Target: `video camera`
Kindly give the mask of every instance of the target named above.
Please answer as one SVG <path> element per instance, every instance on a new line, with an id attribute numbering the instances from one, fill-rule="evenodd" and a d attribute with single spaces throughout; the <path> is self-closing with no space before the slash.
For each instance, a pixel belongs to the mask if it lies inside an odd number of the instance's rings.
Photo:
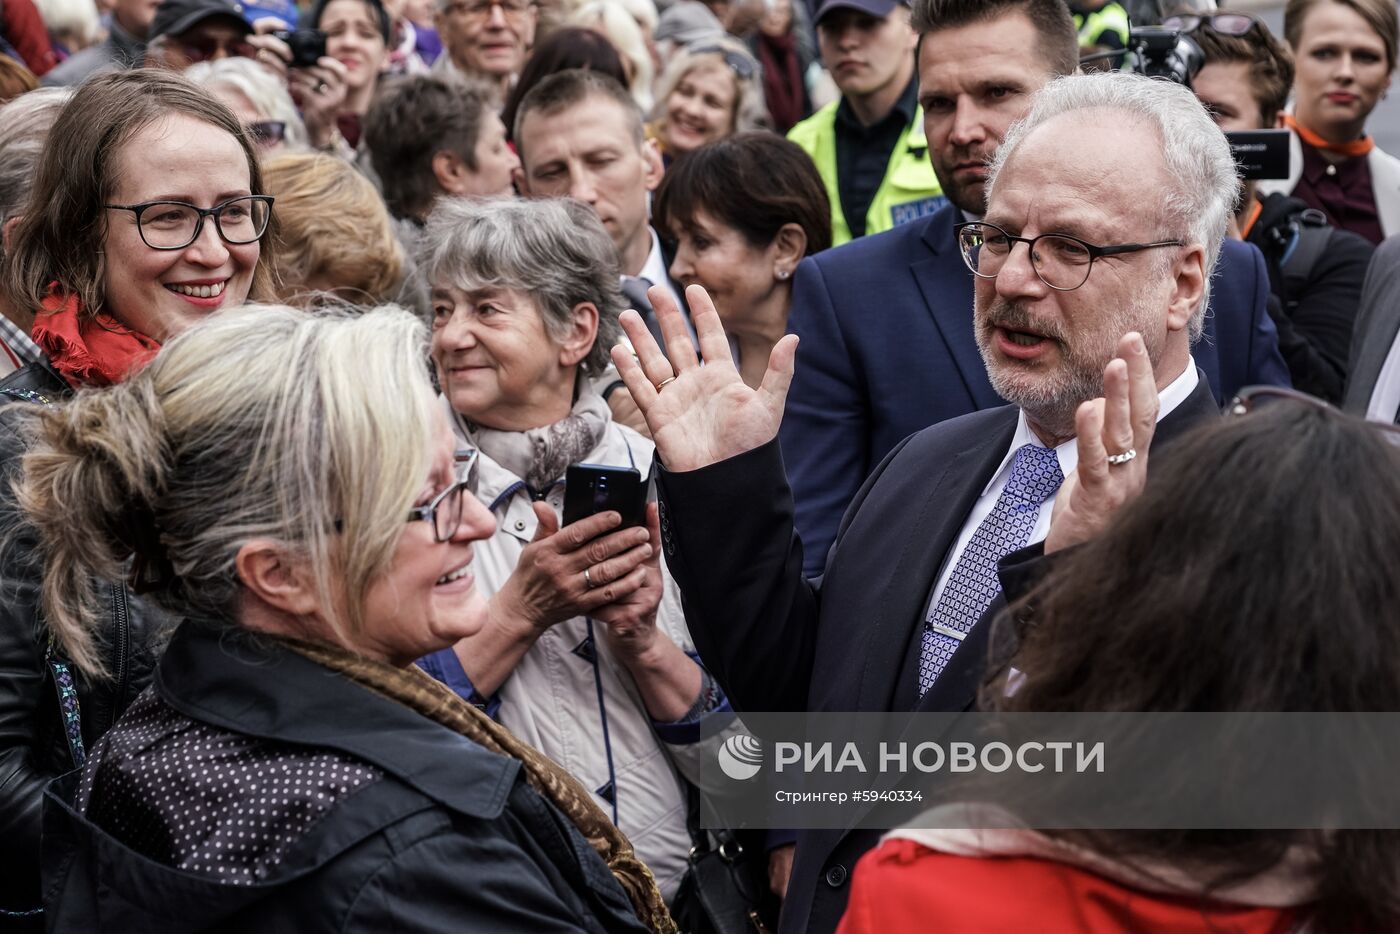
<path id="1" fill-rule="evenodd" d="M 1200 46 L 1188 35 L 1160 25 L 1133 26 L 1130 31 L 1127 52 L 1110 55 L 1126 55 L 1126 68 L 1148 77 L 1166 79 L 1191 88 L 1193 80 L 1205 63 L 1205 55 Z M 1226 137 L 1243 179 L 1283 179 L 1289 177 L 1290 159 L 1290 138 L 1287 130 L 1226 131 Z"/>

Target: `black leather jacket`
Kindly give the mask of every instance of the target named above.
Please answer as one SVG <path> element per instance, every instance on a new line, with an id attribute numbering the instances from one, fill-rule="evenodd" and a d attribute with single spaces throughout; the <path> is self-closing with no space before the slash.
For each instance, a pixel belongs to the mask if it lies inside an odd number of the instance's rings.
<path id="1" fill-rule="evenodd" d="M 38 930 L 42 920 L 35 915 L 22 920 L 9 913 L 35 910 L 40 905 L 39 850 L 42 793 L 47 782 L 77 767 L 65 727 L 56 675 L 49 662 L 50 636 L 38 610 L 40 568 L 32 561 L 33 537 L 21 528 L 0 548 L 0 842 L 0 930 Z M 134 600 L 122 584 L 108 584 L 102 589 L 107 626 L 102 638 L 111 680 L 91 684 L 74 671 L 83 748 L 90 748 L 150 681 L 153 662 L 151 645 L 164 620 L 163 614 Z M 18 469 L 24 446 L 17 429 L 17 417 L 25 404 L 61 401 L 70 392 L 58 377 L 44 367 L 30 365 L 0 381 L 0 513 L 7 534 L 14 509 L 11 481 Z"/>

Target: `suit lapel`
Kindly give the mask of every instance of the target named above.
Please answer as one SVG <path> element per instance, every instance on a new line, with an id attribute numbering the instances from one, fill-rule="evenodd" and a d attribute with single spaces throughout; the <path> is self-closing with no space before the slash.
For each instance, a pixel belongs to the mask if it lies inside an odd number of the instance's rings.
<path id="1" fill-rule="evenodd" d="M 972 274 L 966 267 L 956 246 L 953 228 L 961 215 L 951 204 L 933 214 L 921 237 L 929 250 L 929 256 L 911 264 L 910 269 L 926 305 L 926 309 L 945 344 L 967 391 L 977 408 L 989 408 L 1005 404 L 991 388 L 981 356 L 977 349 L 973 319 L 974 299 Z"/>
<path id="2" fill-rule="evenodd" d="M 1382 232 L 1386 237 L 1400 233 L 1400 161 L 1379 149 L 1373 149 L 1368 158 L 1368 167 L 1372 175 L 1374 196 Z"/>
<path id="3" fill-rule="evenodd" d="M 855 710 L 909 710 L 913 697 L 901 698 L 903 679 L 912 644 L 917 644 L 930 591 L 947 555 L 990 474 L 1001 461 L 1015 429 L 1018 409 L 1004 405 L 969 445 L 950 438 L 950 449 L 955 449 L 918 503 L 912 518 L 893 538 L 889 529 L 872 531 L 886 541 L 899 539 L 903 546 L 879 592 L 875 610 L 875 626 L 868 639 Z"/>

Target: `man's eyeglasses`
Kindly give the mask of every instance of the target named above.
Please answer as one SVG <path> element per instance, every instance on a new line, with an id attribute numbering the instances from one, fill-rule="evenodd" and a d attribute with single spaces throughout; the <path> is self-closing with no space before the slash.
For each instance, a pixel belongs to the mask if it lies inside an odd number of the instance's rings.
<path id="1" fill-rule="evenodd" d="M 757 63 L 751 58 L 735 50 L 716 43 L 704 43 L 690 47 L 686 50 L 692 55 L 707 54 L 717 54 L 721 56 L 724 62 L 741 80 L 746 81 L 752 80 L 757 72 Z"/>
<path id="2" fill-rule="evenodd" d="M 477 482 L 478 459 L 476 450 L 459 450 L 455 455 L 459 479 L 435 497 L 427 505 L 410 509 L 406 521 L 429 521 L 432 525 L 436 542 L 450 541 L 460 528 L 464 510 L 464 498 Z"/>
<path id="3" fill-rule="evenodd" d="M 1247 34 L 1258 24 L 1258 20 L 1250 15 L 1242 13 L 1221 13 L 1203 15 L 1189 14 L 1171 16 L 1163 20 L 1161 24 L 1164 28 L 1183 33 L 1190 33 L 1203 26 L 1221 35 L 1232 36 L 1242 36 Z"/>
<path id="4" fill-rule="evenodd" d="M 284 140 L 286 131 L 286 123 L 282 121 L 258 121 L 244 125 L 245 129 L 255 144 L 261 147 L 269 147 L 280 143 Z"/>
<path id="5" fill-rule="evenodd" d="M 251 195 L 232 198 L 207 210 L 182 201 L 154 201 L 131 205 L 104 205 L 105 209 L 129 211 L 135 214 L 139 234 L 146 245 L 156 250 L 177 250 L 186 248 L 199 237 L 206 217 L 212 217 L 219 236 L 227 243 L 237 245 L 251 243 L 261 238 L 267 229 L 274 199 L 270 196 Z"/>
<path id="6" fill-rule="evenodd" d="M 956 225 L 955 229 L 962 255 L 967 266 L 978 278 L 995 279 L 1016 243 L 1028 244 L 1033 269 L 1044 284 L 1057 291 L 1072 291 L 1082 286 L 1088 277 L 1094 260 L 1101 257 L 1126 254 L 1157 248 L 1183 246 L 1182 239 L 1103 246 L 1094 245 L 1075 237 L 1059 234 L 1043 234 L 1034 238 L 1016 237 L 992 224 L 973 222 Z"/>
<path id="7" fill-rule="evenodd" d="M 490 18 L 493 8 L 498 7 L 507 18 L 519 18 L 535 5 L 527 0 L 466 0 L 466 2 L 456 2 L 448 5 L 442 10 L 446 14 L 472 20 L 484 20 Z"/>
<path id="8" fill-rule="evenodd" d="M 1258 410 L 1263 406 L 1281 401 L 1291 401 L 1340 416 L 1350 417 L 1326 401 L 1294 389 L 1275 386 L 1258 385 L 1244 388 L 1234 397 L 1224 410 L 1227 416 L 1242 416 Z M 1366 424 L 1379 430 L 1388 443 L 1400 445 L 1400 425 L 1379 421 L 1367 421 Z"/>
<path id="9" fill-rule="evenodd" d="M 238 57 L 255 58 L 256 49 L 243 38 L 229 39 L 218 37 L 197 35 L 192 37 L 173 39 L 173 44 L 191 64 L 210 60 L 220 57 Z"/>

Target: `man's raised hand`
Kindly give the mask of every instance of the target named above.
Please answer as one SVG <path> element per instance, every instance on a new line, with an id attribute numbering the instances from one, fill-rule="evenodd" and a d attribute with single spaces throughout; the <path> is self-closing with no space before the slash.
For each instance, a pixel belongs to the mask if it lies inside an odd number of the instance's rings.
<path id="1" fill-rule="evenodd" d="M 761 446 L 776 437 L 794 370 L 797 336 L 788 334 L 774 346 L 760 388 L 751 390 L 743 381 L 733 361 L 720 318 L 703 287 L 692 285 L 685 291 L 704 364 L 697 358 L 681 312 L 663 288 L 653 287 L 648 293 L 669 353 L 662 352 L 636 311 L 624 311 L 619 320 L 635 348 L 636 357 L 622 344 L 611 349 L 614 363 L 649 427 L 662 462 L 668 470 L 677 472 L 698 469 Z"/>

